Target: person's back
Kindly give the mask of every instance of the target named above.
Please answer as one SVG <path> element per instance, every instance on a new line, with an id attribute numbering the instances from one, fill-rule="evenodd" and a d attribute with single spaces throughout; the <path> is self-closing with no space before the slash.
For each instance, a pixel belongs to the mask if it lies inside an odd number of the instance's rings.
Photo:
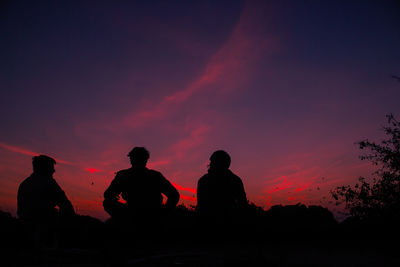
<path id="1" fill-rule="evenodd" d="M 149 157 L 149 152 L 144 148 L 140 147 L 136 147 L 127 155 L 130 157 L 132 168 L 124 170 L 118 172 L 108 188 L 104 193 L 104 200 L 103 204 L 105 211 L 109 213 L 112 217 L 126 219 L 129 217 L 134 218 L 136 222 L 140 219 L 146 219 L 146 221 L 151 221 L 151 217 L 155 218 L 160 215 L 160 211 L 164 206 L 167 210 L 175 207 L 179 200 L 179 193 L 165 177 L 160 172 L 146 168 L 147 161 Z M 127 202 L 124 204 L 118 201 L 120 196 Z M 163 206 L 163 195 L 167 196 L 167 202 Z M 149 218 L 140 218 L 144 216 Z"/>
<path id="2" fill-rule="evenodd" d="M 219 173 L 210 171 L 210 172 L 199 179 L 198 186 L 198 207 L 200 211 L 211 212 L 220 212 L 223 210 L 228 210 L 230 211 L 236 209 L 240 205 L 246 204 L 246 196 L 244 192 L 242 180 L 228 169 L 226 172 L 221 172 Z"/>
<path id="3" fill-rule="evenodd" d="M 46 177 L 41 176 L 37 174 L 33 174 L 23 181 L 19 187 L 18 194 L 18 217 L 25 219 L 31 219 L 43 217 L 54 217 L 58 212 L 56 208 L 57 200 L 55 191 L 58 191 L 57 186 L 52 178 Z"/>
<path id="4" fill-rule="evenodd" d="M 111 199 L 121 193 L 122 198 L 126 201 L 129 208 L 132 212 L 156 211 L 162 208 L 162 204 L 163 200 L 162 193 L 165 193 L 169 196 L 176 195 L 176 191 L 172 189 L 172 185 L 164 178 L 160 172 L 146 168 L 138 170 L 134 168 L 119 171 L 109 188 L 104 192 L 105 199 Z M 180 199 L 177 195 L 175 198 Z"/>
<path id="5" fill-rule="evenodd" d="M 222 220 L 229 221 L 238 216 L 247 205 L 247 200 L 242 181 L 239 177 L 229 170 L 230 162 L 230 156 L 224 151 L 220 151 L 213 152 L 213 154 L 210 158 L 210 167 L 208 173 L 201 177 L 198 182 L 197 193 L 197 208 L 200 214 L 203 218 L 208 217 L 208 219 L 220 221 Z"/>

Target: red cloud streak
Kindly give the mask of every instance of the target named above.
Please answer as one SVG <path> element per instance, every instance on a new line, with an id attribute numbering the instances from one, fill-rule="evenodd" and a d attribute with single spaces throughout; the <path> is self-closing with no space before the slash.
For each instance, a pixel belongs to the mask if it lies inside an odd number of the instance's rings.
<path id="1" fill-rule="evenodd" d="M 100 172 L 102 171 L 94 168 L 86 168 L 85 170 L 93 174 L 93 173 Z"/>
<path id="2" fill-rule="evenodd" d="M 197 202 L 197 198 L 195 197 L 193 197 L 181 195 L 180 198 L 185 200 L 194 201 L 192 202 Z"/>
<path id="3" fill-rule="evenodd" d="M 183 187 L 175 183 L 170 183 L 179 190 L 187 191 L 192 193 L 197 194 L 197 190 L 196 189 Z"/>
<path id="4" fill-rule="evenodd" d="M 4 143 L 0 143 L 0 147 L 7 150 L 21 154 L 31 156 L 37 156 L 41 154 L 36 152 L 35 152 L 18 147 L 9 145 Z M 73 163 L 63 160 L 56 158 L 55 159 L 57 163 L 59 163 L 63 164 L 72 165 Z"/>
<path id="5" fill-rule="evenodd" d="M 18 153 L 31 156 L 37 156 L 40 154 L 35 152 L 34 152 L 17 147 L 9 145 L 2 143 L 0 143 L 0 147 L 7 150 Z"/>

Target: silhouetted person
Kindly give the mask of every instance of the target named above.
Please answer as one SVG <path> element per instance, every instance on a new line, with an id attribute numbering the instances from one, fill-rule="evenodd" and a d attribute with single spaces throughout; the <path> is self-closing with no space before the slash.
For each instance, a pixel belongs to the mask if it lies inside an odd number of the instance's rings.
<path id="1" fill-rule="evenodd" d="M 103 203 L 105 211 L 109 213 L 112 218 L 120 219 L 124 220 L 131 219 L 135 222 L 141 222 L 145 221 L 151 223 L 158 219 L 163 209 L 169 210 L 175 207 L 179 200 L 180 196 L 178 192 L 175 188 L 160 172 L 146 168 L 146 165 L 149 158 L 149 152 L 143 147 L 135 147 L 128 153 L 132 167 L 128 169 L 119 171 L 104 194 L 105 199 Z M 120 194 L 127 204 L 118 202 Z M 164 206 L 163 204 L 163 193 L 168 198 Z"/>
<path id="2" fill-rule="evenodd" d="M 72 205 L 61 188 L 52 176 L 55 171 L 54 165 L 57 163 L 53 158 L 43 155 L 33 157 L 32 166 L 33 164 L 33 173 L 20 184 L 18 191 L 18 202 L 17 213 L 19 218 L 29 220 L 45 219 L 53 218 L 59 215 L 74 215 L 75 213 Z"/>
<path id="3" fill-rule="evenodd" d="M 247 200 L 243 184 L 241 179 L 231 171 L 229 170 L 231 159 L 228 153 L 222 150 L 218 150 L 211 155 L 208 173 L 201 177 L 198 182 L 197 193 L 197 208 L 200 215 L 211 223 L 235 223 L 234 220 L 238 219 L 247 206 Z"/>
<path id="4" fill-rule="evenodd" d="M 54 166 L 56 162 L 53 158 L 43 155 L 33 157 L 32 166 L 33 164 L 33 173 L 21 183 L 18 190 L 17 202 L 17 213 L 19 218 L 23 220 L 30 229 L 29 232 L 34 234 L 33 238 L 36 246 L 54 246 L 58 241 L 56 228 L 58 228 L 61 216 L 65 219 L 68 217 L 73 217 L 75 214 L 73 207 L 63 191 L 53 177 L 55 170 Z"/>

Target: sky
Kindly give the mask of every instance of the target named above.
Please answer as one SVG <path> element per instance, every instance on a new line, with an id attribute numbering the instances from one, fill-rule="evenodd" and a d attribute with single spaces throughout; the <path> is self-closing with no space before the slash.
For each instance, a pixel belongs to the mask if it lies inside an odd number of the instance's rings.
<path id="1" fill-rule="evenodd" d="M 159 171 L 176 186 L 181 195 L 181 204 L 195 207 L 197 181 L 207 170 L 210 154 L 222 148 L 232 156 L 231 170 L 242 179 L 249 201 L 267 209 L 273 205 L 289 205 L 300 203 L 326 206 L 338 216 L 342 207 L 336 207 L 328 191 L 338 186 L 354 184 L 359 176 L 370 177 L 375 167 L 359 159 L 361 152 L 355 143 L 366 138 L 378 141 L 384 137 L 381 129 L 389 112 L 400 117 L 400 83 L 390 76 L 400 76 L 400 4 L 395 1 L 285 1 L 5 1 L 0 7 L 0 208 L 15 215 L 17 190 L 20 183 L 32 173 L 31 157 L 42 153 L 55 158 L 57 163 L 54 177 L 66 193 L 78 213 L 104 219 L 108 218 L 102 207 L 103 194 L 117 171 L 131 167 L 126 154 L 135 146 L 144 146 L 151 152 L 148 167 Z"/>

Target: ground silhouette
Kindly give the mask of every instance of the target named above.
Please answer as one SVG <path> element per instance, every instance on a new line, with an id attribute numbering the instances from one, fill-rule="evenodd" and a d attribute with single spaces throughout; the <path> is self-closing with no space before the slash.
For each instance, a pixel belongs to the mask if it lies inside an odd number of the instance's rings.
<path id="1" fill-rule="evenodd" d="M 216 236 L 205 239 L 198 230 L 201 225 L 198 212 L 194 209 L 180 206 L 163 215 L 165 223 L 161 229 L 159 239 L 152 243 L 147 242 L 147 237 L 133 234 L 139 229 L 127 229 L 123 235 L 115 236 L 107 233 L 114 233 L 116 226 L 109 221 L 103 222 L 88 216 L 76 216 L 74 222 L 63 228 L 59 228 L 60 247 L 56 249 L 50 250 L 36 249 L 26 236 L 21 233 L 21 221 L 4 212 L 0 212 L 0 226 L 2 237 L 2 251 L 6 253 L 2 260 L 8 265 L 22 265 L 26 266 L 41 265 L 52 266 L 62 264 L 89 264 L 93 266 L 123 265 L 142 266 L 174 266 L 178 265 L 189 266 L 300 266 L 343 266 L 344 262 L 349 266 L 394 266 L 400 262 L 400 258 L 388 239 L 397 240 L 394 236 L 388 235 L 384 236 L 374 235 L 370 232 L 359 235 L 353 233 L 359 226 L 358 222 L 348 221 L 340 223 L 335 221 L 331 212 L 325 208 L 318 206 L 307 206 L 300 204 L 284 206 L 278 205 L 266 210 L 253 204 L 248 206 L 246 223 L 234 233 L 235 238 L 225 239 Z M 225 238 L 227 233 L 220 233 Z M 132 235 L 137 239 L 131 240 Z"/>

